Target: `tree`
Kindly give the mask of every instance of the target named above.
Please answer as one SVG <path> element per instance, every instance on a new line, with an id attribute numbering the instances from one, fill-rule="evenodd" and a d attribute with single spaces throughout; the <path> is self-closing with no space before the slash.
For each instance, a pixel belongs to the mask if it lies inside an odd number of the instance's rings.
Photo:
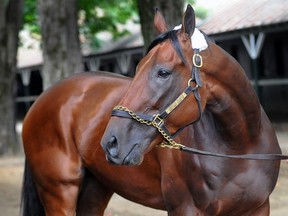
<path id="1" fill-rule="evenodd" d="M 0 122 L 1 120 L 0 129 L 0 154 L 9 153 L 9 152 L 16 153 L 20 150 L 19 145 L 16 134 L 15 127 L 15 111 L 14 104 L 15 92 L 16 84 L 15 86 L 16 68 L 16 61 L 18 42 L 18 34 L 21 26 L 23 7 L 23 0 L 1 0 L 0 3 Z"/>
<path id="2" fill-rule="evenodd" d="M 127 20 L 131 20 L 138 23 L 138 15 L 136 3 L 136 0 L 127 0 L 123 1 L 115 0 L 77 0 L 78 12 L 78 24 L 81 43 L 85 48 L 89 47 L 91 51 L 100 47 L 102 42 L 98 35 L 102 32 L 107 32 L 111 33 L 113 39 L 117 39 L 122 36 L 129 33 L 125 27 Z M 36 4 L 34 0 L 25 0 L 24 13 L 24 30 L 30 32 L 31 37 L 37 40 L 41 39 L 41 34 L 38 19 L 39 17 L 36 11 Z"/>
<path id="3" fill-rule="evenodd" d="M 83 70 L 82 57 L 80 49 L 80 44 L 78 34 L 78 30 L 77 19 L 78 21 L 76 0 L 38 0 L 38 7 L 40 18 L 42 38 L 43 58 L 44 59 L 42 71 L 44 84 L 45 89 L 52 84 L 61 79 L 73 73 L 80 72 Z"/>
<path id="4" fill-rule="evenodd" d="M 43 68 L 44 88 L 46 88 L 51 84 L 60 79 L 76 72 L 82 71 L 81 53 L 80 49 L 78 33 L 78 25 L 77 21 L 79 21 L 80 27 L 79 29 L 81 34 L 85 39 L 83 42 L 94 48 L 99 46 L 100 42 L 96 34 L 102 31 L 107 31 L 111 32 L 114 39 L 128 32 L 123 27 L 122 31 L 119 27 L 119 24 L 123 24 L 135 14 L 136 5 L 135 0 L 128 0 L 124 2 L 120 2 L 117 0 L 112 0 L 108 1 L 104 0 L 70 0 L 54 0 L 49 1 L 43 0 L 38 0 L 38 9 L 40 17 L 41 25 L 42 44 L 44 60 Z M 33 33 L 37 33 L 37 17 L 29 15 L 25 16 L 25 20 L 31 21 L 27 28 Z M 27 11 L 33 11 L 33 2 L 30 0 L 26 0 L 30 3 L 27 6 Z M 78 19 L 78 13 L 80 18 Z"/>
<path id="5" fill-rule="evenodd" d="M 71 74 L 82 70 L 81 54 L 78 36 L 78 28 L 80 33 L 82 45 L 85 44 L 85 48 L 89 47 L 89 51 L 93 51 L 100 46 L 101 41 L 97 35 L 101 32 L 110 32 L 114 39 L 128 33 L 125 26 L 128 20 L 138 21 L 136 0 L 128 0 L 124 1 L 112 0 L 72 0 L 68 2 L 68 0 L 50 1 L 38 0 L 38 9 L 40 16 L 44 61 L 43 68 L 44 88 L 46 88 L 51 84 L 62 78 Z M 157 35 L 153 27 L 154 8 L 159 6 L 167 21 L 170 28 L 180 23 L 184 7 L 184 0 L 175 1 L 173 0 L 138 0 L 138 6 L 141 19 L 142 31 L 144 38 L 145 46 Z M 34 35 L 39 38 L 40 33 L 37 20 L 37 16 L 35 12 L 35 0 L 26 0 L 24 21 L 25 19 L 25 29 L 30 31 Z M 194 0 L 189 0 L 189 3 L 194 3 Z"/>
<path id="6" fill-rule="evenodd" d="M 194 5 L 196 0 L 176 0 L 178 1 L 172 0 L 138 0 L 138 11 L 139 11 L 142 33 L 144 40 L 144 48 L 147 48 L 152 40 L 157 36 L 157 32 L 154 28 L 154 22 L 153 24 L 154 19 L 155 9 L 158 8 L 161 12 L 165 18 L 167 25 L 168 29 L 171 29 L 180 24 L 183 22 L 181 22 L 184 10 L 184 4 L 187 3 Z M 204 8 L 200 6 L 195 6 L 195 13 L 198 18 L 203 19 L 207 17 L 208 11 Z"/>
<path id="7" fill-rule="evenodd" d="M 156 30 L 155 30 L 153 21 L 154 19 L 155 8 L 159 8 L 161 12 L 165 18 L 167 25 L 168 28 L 171 28 L 177 25 L 181 24 L 181 20 L 183 15 L 184 5 L 184 0 L 176 0 L 178 1 L 172 0 L 138 0 L 138 7 L 143 38 L 144 38 L 144 47 L 147 48 L 150 43 L 157 35 Z"/>

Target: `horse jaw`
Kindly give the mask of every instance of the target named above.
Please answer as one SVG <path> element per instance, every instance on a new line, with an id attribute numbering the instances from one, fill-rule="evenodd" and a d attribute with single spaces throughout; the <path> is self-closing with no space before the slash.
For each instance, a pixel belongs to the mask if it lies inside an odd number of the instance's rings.
<path id="1" fill-rule="evenodd" d="M 107 161 L 114 165 L 136 166 L 141 164 L 144 158 L 145 154 L 153 149 L 157 143 L 161 142 L 162 139 L 159 140 L 154 134 L 158 135 L 153 127 L 146 126 L 141 124 L 137 125 L 138 124 L 134 125 L 135 122 L 130 120 L 114 118 L 110 120 L 103 137 L 102 136 L 101 145 L 105 153 Z M 133 128 L 133 131 L 129 130 L 124 135 L 121 131 L 122 128 Z M 121 127 L 118 126 L 121 125 Z M 145 133 L 142 132 L 145 131 Z"/>

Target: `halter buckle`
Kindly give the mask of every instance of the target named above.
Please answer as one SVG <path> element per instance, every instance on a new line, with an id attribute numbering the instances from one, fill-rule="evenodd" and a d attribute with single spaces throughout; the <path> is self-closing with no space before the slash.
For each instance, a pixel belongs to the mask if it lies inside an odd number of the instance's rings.
<path id="1" fill-rule="evenodd" d="M 159 114 L 155 114 L 157 115 L 154 115 L 154 118 L 152 122 L 154 122 L 152 123 L 156 125 L 154 126 L 160 127 L 164 122 L 162 118 L 160 118 Z"/>
<path id="2" fill-rule="evenodd" d="M 199 68 L 203 66 L 203 62 L 202 57 L 200 54 L 194 53 L 192 60 L 193 60 L 193 64 L 194 66 Z"/>

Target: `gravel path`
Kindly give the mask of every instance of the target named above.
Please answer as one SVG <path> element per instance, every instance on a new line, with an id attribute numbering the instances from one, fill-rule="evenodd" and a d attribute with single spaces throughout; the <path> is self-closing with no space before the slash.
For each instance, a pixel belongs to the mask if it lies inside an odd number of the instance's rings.
<path id="1" fill-rule="evenodd" d="M 19 215 L 20 198 L 22 181 L 23 169 L 23 165 L 24 159 L 22 156 L 17 158 L 0 158 L 0 216 L 15 216 Z M 167 214 L 162 211 L 157 211 L 128 201 L 116 195 L 112 199 L 106 211 L 105 216 L 163 216 Z M 288 215 L 288 205 L 287 207 L 288 199 L 288 162 L 284 161 L 281 166 L 280 175 L 275 189 L 271 197 L 271 216 L 279 216 Z M 283 153 L 288 154 L 288 133 L 281 132 L 283 133 L 277 133 L 278 139 L 283 151 Z"/>

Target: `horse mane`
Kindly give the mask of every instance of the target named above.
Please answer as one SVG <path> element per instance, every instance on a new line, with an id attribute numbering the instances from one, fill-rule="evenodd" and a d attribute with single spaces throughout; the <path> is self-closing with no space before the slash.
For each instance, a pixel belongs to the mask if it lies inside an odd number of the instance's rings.
<path id="1" fill-rule="evenodd" d="M 209 42 L 215 43 L 215 40 L 209 37 L 203 30 L 199 29 L 198 29 L 204 36 L 206 41 Z"/>
<path id="2" fill-rule="evenodd" d="M 159 35 L 155 38 L 153 40 L 148 47 L 145 54 L 147 55 L 150 51 L 152 49 L 157 45 L 171 38 L 171 34 L 174 34 L 171 32 L 174 32 L 174 30 L 170 30 L 170 31 L 165 32 Z"/>

